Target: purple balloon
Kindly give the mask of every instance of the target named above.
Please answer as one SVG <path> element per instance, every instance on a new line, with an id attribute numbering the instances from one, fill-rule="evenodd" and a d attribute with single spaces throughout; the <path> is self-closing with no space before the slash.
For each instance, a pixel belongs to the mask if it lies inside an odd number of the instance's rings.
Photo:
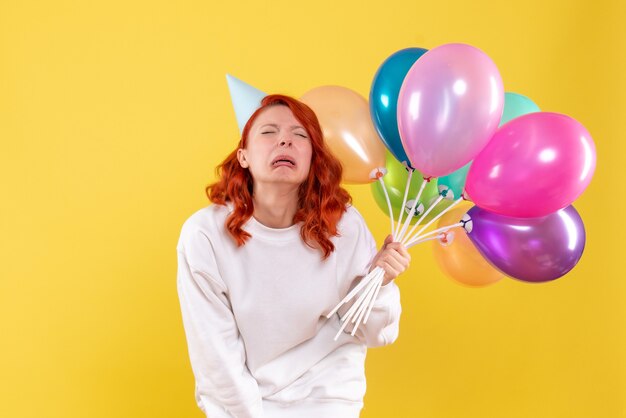
<path id="1" fill-rule="evenodd" d="M 439 177 L 452 173 L 476 157 L 489 141 L 500 123 L 504 104 L 504 91 L 501 77 L 495 63 L 481 50 L 467 44 L 445 44 L 430 50 L 415 62 L 405 77 L 398 96 L 397 109 L 398 126 L 402 144 L 413 166 L 426 176 Z"/>
<path id="2" fill-rule="evenodd" d="M 472 219 L 464 225 L 470 239 L 487 261 L 507 276 L 526 282 L 544 282 L 556 279 L 566 274 L 577 264 L 583 253 L 586 237 L 584 226 L 580 216 L 572 205 L 544 217 L 534 218 L 517 218 L 496 214 L 474 205 L 467 213 L 464 219 Z"/>

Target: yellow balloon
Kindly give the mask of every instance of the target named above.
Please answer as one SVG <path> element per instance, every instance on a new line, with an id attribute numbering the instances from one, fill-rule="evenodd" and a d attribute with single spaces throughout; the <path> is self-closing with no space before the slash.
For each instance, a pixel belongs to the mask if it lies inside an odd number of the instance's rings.
<path id="1" fill-rule="evenodd" d="M 443 244 L 436 240 L 433 241 L 433 249 L 435 258 L 442 271 L 448 276 L 454 280 L 463 284 L 474 287 L 482 287 L 487 286 L 499 281 L 505 276 L 489 264 L 475 247 L 462 228 L 453 228 L 454 235 L 448 245 Z M 454 208 L 440 218 L 438 225 L 438 229 L 458 222 L 472 205 L 462 205 L 464 206 Z"/>
<path id="2" fill-rule="evenodd" d="M 308 105 L 316 113 L 323 131 L 325 139 L 332 153 L 341 161 L 343 168 L 343 181 L 347 183 L 368 183 L 373 181 L 369 176 L 376 168 L 385 168 L 385 148 L 376 131 L 371 119 L 368 103 L 362 96 L 350 89 L 339 86 L 322 86 L 310 90 L 301 97 L 301 101 Z"/>

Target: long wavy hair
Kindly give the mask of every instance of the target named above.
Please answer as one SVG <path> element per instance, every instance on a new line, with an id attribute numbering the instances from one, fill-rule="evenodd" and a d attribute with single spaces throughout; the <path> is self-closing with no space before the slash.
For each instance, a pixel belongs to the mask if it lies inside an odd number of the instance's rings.
<path id="1" fill-rule="evenodd" d="M 325 260 L 335 248 L 329 237 L 338 236 L 337 225 L 348 204 L 352 202 L 351 196 L 340 184 L 342 176 L 342 167 L 340 161 L 332 155 L 324 141 L 322 130 L 315 114 L 307 105 L 289 96 L 275 94 L 266 96 L 261 103 L 261 107 L 254 112 L 245 125 L 239 144 L 215 170 L 219 180 L 207 186 L 205 190 L 209 200 L 216 204 L 224 205 L 232 201 L 234 209 L 225 222 L 225 227 L 238 246 L 243 246 L 252 235 L 242 229 L 254 212 L 252 196 L 253 190 L 253 179 L 248 169 L 241 167 L 237 158 L 237 149 L 246 147 L 251 127 L 260 113 L 270 106 L 280 105 L 287 106 L 306 130 L 312 145 L 312 158 L 307 179 L 298 188 L 298 208 L 293 219 L 294 223 L 303 222 L 300 233 L 302 239 L 309 247 L 320 249 Z"/>

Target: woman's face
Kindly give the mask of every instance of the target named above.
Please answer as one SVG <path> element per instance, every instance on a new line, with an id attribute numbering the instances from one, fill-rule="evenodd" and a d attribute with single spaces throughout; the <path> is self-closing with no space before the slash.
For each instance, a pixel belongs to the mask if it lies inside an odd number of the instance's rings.
<path id="1" fill-rule="evenodd" d="M 255 186 L 260 183 L 285 183 L 299 186 L 307 179 L 310 167 L 312 152 L 311 141 L 307 132 L 288 107 L 283 105 L 275 105 L 267 108 L 259 114 L 251 127 L 248 137 L 246 147 L 238 150 L 238 159 L 242 167 L 249 169 L 254 180 Z"/>

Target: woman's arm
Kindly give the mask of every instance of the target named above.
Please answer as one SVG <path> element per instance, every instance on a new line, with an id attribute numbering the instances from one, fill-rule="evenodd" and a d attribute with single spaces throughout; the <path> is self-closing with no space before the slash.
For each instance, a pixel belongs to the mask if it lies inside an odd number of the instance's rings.
<path id="1" fill-rule="evenodd" d="M 394 342 L 398 336 L 401 311 L 400 294 L 398 286 L 393 282 L 394 273 L 390 271 L 386 273 L 385 281 L 387 284 L 381 287 L 374 303 L 366 324 L 360 323 L 355 335 L 369 347 L 383 346 Z M 384 261 L 397 256 L 389 253 L 395 245 L 388 245 L 386 239 L 386 243 L 379 253 L 375 241 L 362 216 L 352 207 L 357 216 L 356 235 L 354 243 L 354 251 L 350 260 L 353 268 L 349 269 L 352 279 L 343 296 L 356 286 L 370 270 L 379 264 L 386 270 Z M 365 289 L 363 289 L 348 303 L 343 305 L 337 313 L 342 318 L 355 301 Z M 352 332 L 355 324 L 349 323 L 344 331 L 348 333 Z M 394 261 L 392 265 L 396 266 Z"/>
<path id="2" fill-rule="evenodd" d="M 186 224 L 182 230 L 178 248 L 178 262 L 177 285 L 183 321 L 191 364 L 196 381 L 196 397 L 200 407 L 210 418 L 262 418 L 262 402 L 257 383 L 246 366 L 245 348 L 231 308 L 226 286 L 219 276 L 214 255 L 209 238 L 202 232 Z"/>

